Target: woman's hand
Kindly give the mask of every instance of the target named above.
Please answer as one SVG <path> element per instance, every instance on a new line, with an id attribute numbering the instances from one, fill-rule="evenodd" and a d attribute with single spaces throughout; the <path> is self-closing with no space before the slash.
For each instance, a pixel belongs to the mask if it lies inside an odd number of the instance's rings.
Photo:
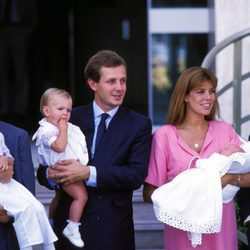
<path id="1" fill-rule="evenodd" d="M 88 166 L 83 166 L 79 161 L 75 160 L 63 160 L 52 166 L 48 169 L 48 178 L 53 178 L 56 182 L 61 183 L 65 185 L 71 184 L 77 182 L 81 182 L 89 179 L 90 171 Z"/>

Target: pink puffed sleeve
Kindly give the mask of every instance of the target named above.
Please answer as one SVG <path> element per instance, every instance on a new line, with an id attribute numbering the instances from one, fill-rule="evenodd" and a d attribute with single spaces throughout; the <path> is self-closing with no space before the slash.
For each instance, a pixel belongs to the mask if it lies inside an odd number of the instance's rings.
<path id="1" fill-rule="evenodd" d="M 217 152 L 218 152 L 226 147 L 230 144 L 240 145 L 241 143 L 239 136 L 234 129 L 231 124 L 221 121 L 211 121 L 210 124 L 212 135 L 217 144 L 218 148 Z"/>
<path id="2" fill-rule="evenodd" d="M 166 137 L 166 132 L 165 134 L 164 128 L 160 128 L 154 133 L 151 148 L 150 159 L 149 164 L 148 175 L 146 179 L 145 178 L 145 182 L 155 186 L 158 187 L 166 183 L 167 170 L 168 158 L 168 149 L 167 151 L 168 140 Z"/>
<path id="3" fill-rule="evenodd" d="M 235 131 L 231 125 L 229 125 L 229 130 L 230 140 L 230 144 L 240 145 L 241 143 L 240 138 L 239 140 L 239 136 Z"/>

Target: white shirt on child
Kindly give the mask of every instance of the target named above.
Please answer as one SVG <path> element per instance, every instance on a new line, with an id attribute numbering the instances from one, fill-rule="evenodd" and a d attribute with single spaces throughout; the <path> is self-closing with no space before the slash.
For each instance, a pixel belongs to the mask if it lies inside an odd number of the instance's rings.
<path id="1" fill-rule="evenodd" d="M 58 153 L 50 148 L 51 144 L 55 141 L 59 134 L 59 129 L 54 125 L 48 122 L 43 118 L 39 123 L 40 127 L 33 136 L 32 140 L 36 140 L 36 145 L 38 149 L 38 159 L 40 164 L 50 166 L 61 160 L 72 159 L 79 160 L 83 165 L 87 164 L 89 159 L 88 154 L 87 146 L 84 134 L 81 131 L 79 127 L 72 124 L 68 122 L 68 142 L 64 152 Z"/>

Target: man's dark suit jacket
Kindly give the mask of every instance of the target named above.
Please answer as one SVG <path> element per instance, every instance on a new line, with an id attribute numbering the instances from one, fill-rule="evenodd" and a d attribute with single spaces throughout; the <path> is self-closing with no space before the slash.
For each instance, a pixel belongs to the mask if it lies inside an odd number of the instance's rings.
<path id="1" fill-rule="evenodd" d="M 95 166 L 97 171 L 97 187 L 87 187 L 89 197 L 87 205 L 84 210 L 81 221 L 82 225 L 80 228 L 81 234 L 85 244 L 84 250 L 134 250 L 135 246 L 133 216 L 132 203 L 132 195 L 134 190 L 139 188 L 147 175 L 148 165 L 151 143 L 151 121 L 146 117 L 121 106 L 111 121 L 102 142 L 94 158 L 90 160 L 89 165 Z M 76 108 L 72 111 L 71 122 L 80 127 L 86 138 L 89 154 L 91 148 L 94 132 L 94 120 L 92 103 L 89 105 Z M 74 249 L 67 245 L 61 236 L 62 231 L 68 218 L 69 205 L 71 200 L 65 193 L 61 198 L 55 217 L 55 230 L 60 239 L 57 249 Z M 45 168 L 41 166 L 38 172 L 38 179 L 43 185 L 47 185 L 45 174 Z"/>
<path id="2" fill-rule="evenodd" d="M 14 174 L 13 178 L 18 181 L 31 191 L 35 195 L 35 185 L 34 168 L 32 160 L 31 153 L 30 144 L 28 135 L 26 131 L 22 129 L 6 123 L 0 121 L 0 132 L 4 135 L 5 139 L 5 145 L 9 148 L 11 155 L 15 158 L 14 165 Z M 19 249 L 14 230 L 11 223 L 4 224 L 0 222 L 0 250 L 17 250 Z"/>

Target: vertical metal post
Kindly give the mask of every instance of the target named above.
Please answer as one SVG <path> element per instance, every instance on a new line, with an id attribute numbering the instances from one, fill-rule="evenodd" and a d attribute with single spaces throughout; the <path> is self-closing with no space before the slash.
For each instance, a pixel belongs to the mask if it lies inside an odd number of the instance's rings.
<path id="1" fill-rule="evenodd" d="M 241 93 L 242 71 L 242 40 L 241 40 L 234 42 L 234 70 L 234 75 L 233 94 L 233 121 L 235 129 L 240 136 L 241 132 Z"/>

